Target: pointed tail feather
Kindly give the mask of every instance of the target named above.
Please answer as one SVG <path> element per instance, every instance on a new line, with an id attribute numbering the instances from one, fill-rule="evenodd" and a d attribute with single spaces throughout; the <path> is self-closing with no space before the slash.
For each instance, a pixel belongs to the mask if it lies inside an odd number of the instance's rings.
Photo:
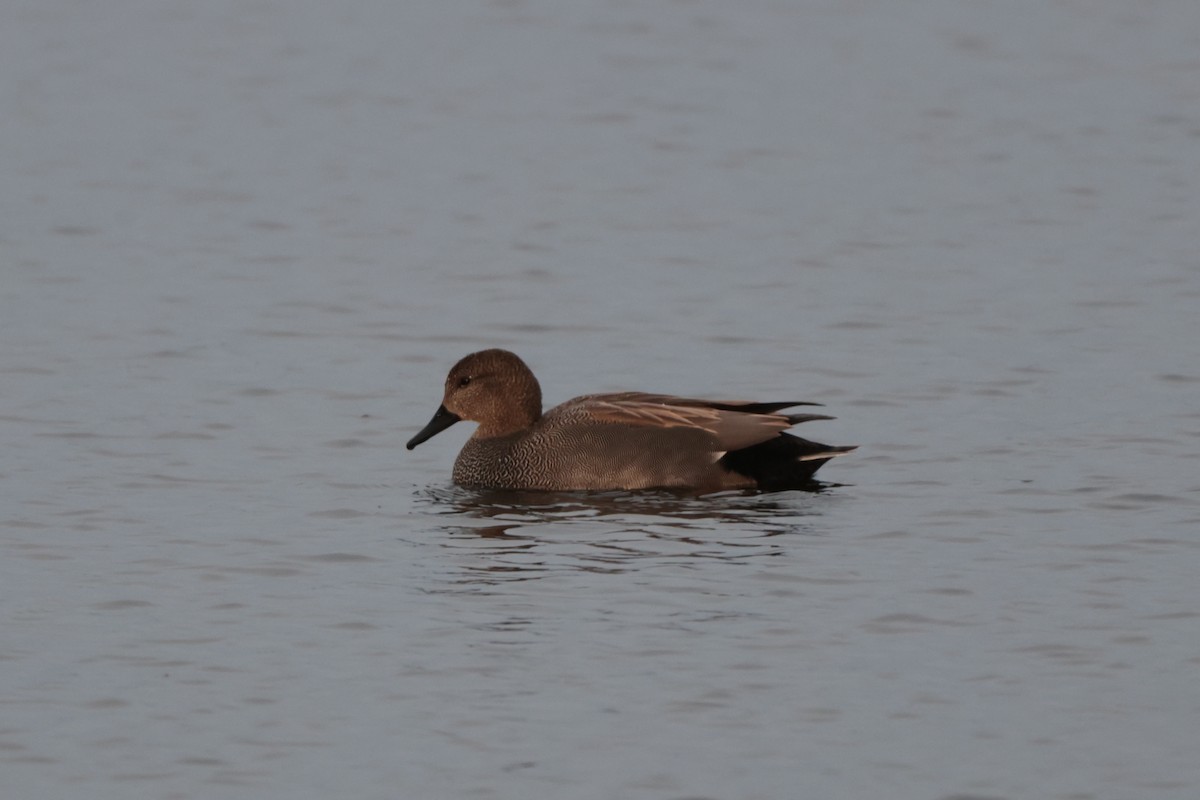
<path id="1" fill-rule="evenodd" d="M 790 424 L 794 425 L 809 421 L 826 420 L 832 420 L 837 419 L 832 416 L 816 414 L 796 414 L 792 415 L 785 415 Z"/>

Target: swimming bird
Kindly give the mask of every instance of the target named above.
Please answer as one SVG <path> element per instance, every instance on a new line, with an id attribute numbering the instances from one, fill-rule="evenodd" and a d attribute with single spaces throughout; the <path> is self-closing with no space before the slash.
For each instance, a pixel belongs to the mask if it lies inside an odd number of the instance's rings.
<path id="1" fill-rule="evenodd" d="M 832 446 L 810 441 L 783 431 L 800 422 L 834 419 L 821 414 L 783 414 L 783 409 L 819 403 L 792 402 L 714 401 L 638 392 L 584 395 L 543 412 L 540 385 L 529 367 L 513 352 L 490 348 L 466 356 L 453 366 L 446 379 L 443 400 L 430 422 L 405 445 L 409 450 L 461 420 L 475 421 L 479 425 L 458 456 L 453 469 L 453 482 L 468 488 L 560 491 L 670 488 L 709 491 L 732 489 L 776 490 L 815 487 L 813 473 L 830 459 L 851 452 L 856 446 Z"/>

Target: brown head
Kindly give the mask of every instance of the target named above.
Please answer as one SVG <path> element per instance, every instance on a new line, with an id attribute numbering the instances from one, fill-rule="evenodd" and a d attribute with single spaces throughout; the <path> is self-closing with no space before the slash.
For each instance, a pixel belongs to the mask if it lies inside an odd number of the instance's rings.
<path id="1" fill-rule="evenodd" d="M 480 423 L 475 437 L 486 438 L 506 435 L 531 427 L 541 416 L 541 397 L 540 386 L 528 366 L 515 354 L 501 349 L 488 349 L 465 356 L 452 368 L 446 379 L 442 404 L 428 424 L 406 444 L 407 449 L 411 449 L 459 421 L 468 420 Z"/>

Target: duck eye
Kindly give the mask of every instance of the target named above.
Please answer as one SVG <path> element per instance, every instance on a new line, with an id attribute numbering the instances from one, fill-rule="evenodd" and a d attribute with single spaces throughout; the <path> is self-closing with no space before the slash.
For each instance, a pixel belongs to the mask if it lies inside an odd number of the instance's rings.
<path id="1" fill-rule="evenodd" d="M 458 382 L 458 387 L 461 388 L 465 387 L 470 384 L 471 380 L 471 376 L 463 376 Z"/>

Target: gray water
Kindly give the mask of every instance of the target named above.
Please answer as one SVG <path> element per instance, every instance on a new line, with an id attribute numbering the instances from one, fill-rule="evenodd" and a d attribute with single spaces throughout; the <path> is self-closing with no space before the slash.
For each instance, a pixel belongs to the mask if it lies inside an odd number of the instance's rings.
<path id="1" fill-rule="evenodd" d="M 15 0 L 0 7 L 0 254 L 0 780 L 5 798 L 472 798 L 851 799 L 1194 798 L 1200 795 L 1200 8 L 1193 0 L 822 2 L 211 2 Z M 461 354 L 490 345 L 515 349 L 536 369 L 549 402 L 615 389 L 824 402 L 837 421 L 805 424 L 804 435 L 862 449 L 823 468 L 825 492 L 684 497 L 665 494 L 479 495 L 449 485 L 450 465 L 470 426 L 461 424 L 410 453 L 402 446 L 436 408 L 445 371 Z"/>

